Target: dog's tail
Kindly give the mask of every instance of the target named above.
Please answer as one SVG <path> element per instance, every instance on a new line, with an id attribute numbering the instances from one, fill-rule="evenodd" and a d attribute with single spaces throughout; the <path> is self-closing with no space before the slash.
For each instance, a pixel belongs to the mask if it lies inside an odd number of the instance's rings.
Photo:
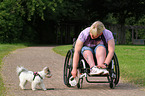
<path id="1" fill-rule="evenodd" d="M 18 67 L 18 65 L 16 70 L 18 77 L 22 72 L 27 71 L 29 71 L 23 67 Z"/>

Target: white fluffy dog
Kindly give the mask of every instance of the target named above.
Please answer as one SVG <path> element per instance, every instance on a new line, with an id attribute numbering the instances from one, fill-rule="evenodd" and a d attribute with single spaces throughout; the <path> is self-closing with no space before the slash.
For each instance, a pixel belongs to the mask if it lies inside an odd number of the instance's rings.
<path id="1" fill-rule="evenodd" d="M 45 86 L 43 82 L 43 80 L 45 77 L 50 78 L 52 76 L 50 71 L 48 67 L 43 68 L 43 70 L 39 72 L 35 72 L 29 71 L 23 67 L 17 67 L 17 70 L 16 70 L 19 77 L 20 82 L 19 85 L 22 89 L 25 89 L 25 84 L 26 86 L 27 81 L 31 82 L 31 84 L 32 90 L 36 90 L 36 85 L 38 85 L 44 90 L 46 90 Z"/>

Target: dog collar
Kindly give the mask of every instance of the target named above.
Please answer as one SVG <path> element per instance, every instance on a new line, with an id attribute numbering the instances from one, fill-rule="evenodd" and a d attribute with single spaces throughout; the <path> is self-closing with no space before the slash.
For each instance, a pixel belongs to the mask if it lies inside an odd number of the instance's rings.
<path id="1" fill-rule="evenodd" d="M 34 73 L 33 82 L 36 76 L 38 76 L 42 79 L 44 78 L 40 76 L 41 75 L 37 73 L 39 72 L 34 72 L 33 75 Z"/>

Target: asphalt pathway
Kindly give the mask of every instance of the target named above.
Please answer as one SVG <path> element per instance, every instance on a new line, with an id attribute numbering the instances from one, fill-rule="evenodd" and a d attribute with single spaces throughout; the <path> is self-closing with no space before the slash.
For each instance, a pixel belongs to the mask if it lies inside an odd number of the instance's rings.
<path id="1" fill-rule="evenodd" d="M 63 65 L 65 57 L 59 55 L 52 51 L 52 48 L 56 46 L 43 46 L 37 47 L 39 46 L 35 47 L 29 47 L 21 49 L 16 49 L 18 50 L 14 51 L 3 59 L 3 64 L 1 72 L 4 80 L 5 85 L 7 89 L 7 93 L 6 96 L 145 96 L 145 89 L 143 88 L 141 88 L 131 84 L 120 82 L 119 82 L 118 86 L 115 87 L 115 89 L 110 89 L 109 84 L 96 84 L 98 83 L 92 84 L 88 83 L 84 80 L 82 89 L 77 89 L 77 87 L 66 87 L 63 82 Z M 34 71 L 38 71 L 42 70 L 45 66 L 48 66 L 50 68 L 52 75 L 52 77 L 50 78 L 46 78 L 44 79 L 44 83 L 46 87 L 49 90 L 44 91 L 37 87 L 37 91 L 32 91 L 31 88 L 31 84 L 29 83 L 27 83 L 26 88 L 26 90 L 24 90 L 20 89 L 19 85 L 19 81 L 18 77 L 16 73 L 16 67 L 18 66 L 22 66 L 29 70 Z"/>

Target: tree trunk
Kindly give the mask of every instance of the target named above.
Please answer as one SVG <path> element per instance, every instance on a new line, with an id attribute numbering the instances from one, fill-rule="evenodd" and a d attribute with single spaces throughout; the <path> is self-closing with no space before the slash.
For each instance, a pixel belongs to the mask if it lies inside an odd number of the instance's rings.
<path id="1" fill-rule="evenodd" d="M 121 25 L 120 27 L 120 31 L 118 35 L 118 44 L 125 44 L 126 39 L 125 36 L 125 29 L 124 25 Z"/>

